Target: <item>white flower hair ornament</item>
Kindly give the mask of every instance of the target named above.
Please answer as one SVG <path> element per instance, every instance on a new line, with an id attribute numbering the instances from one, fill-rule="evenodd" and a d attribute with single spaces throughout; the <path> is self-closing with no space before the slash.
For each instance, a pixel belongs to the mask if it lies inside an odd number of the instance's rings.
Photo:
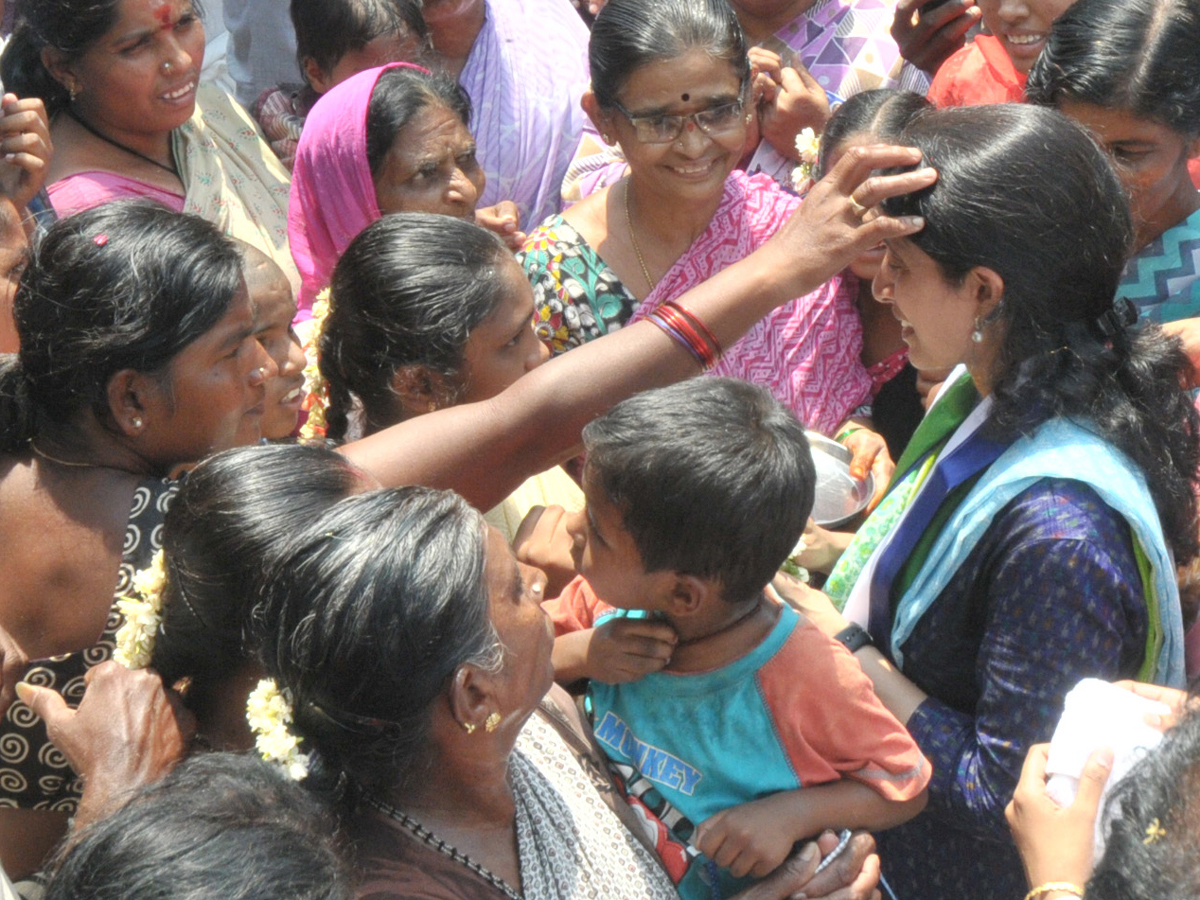
<path id="1" fill-rule="evenodd" d="M 286 688 L 280 689 L 274 679 L 262 679 L 248 697 L 246 719 L 255 737 L 255 746 L 262 758 L 279 766 L 286 776 L 295 781 L 301 781 L 307 776 L 309 768 L 309 755 L 299 752 L 300 739 L 287 728 L 293 721 L 292 695 Z"/>
<path id="2" fill-rule="evenodd" d="M 307 335 L 302 344 L 306 362 L 303 372 L 305 381 L 303 389 L 305 394 L 301 407 L 307 414 L 307 418 L 300 431 L 301 441 L 308 442 L 324 439 L 327 429 L 326 412 L 329 402 L 329 385 L 319 371 L 319 348 L 329 310 L 329 289 L 325 288 L 318 296 L 312 307 L 312 319 L 308 326 Z"/>
<path id="3" fill-rule="evenodd" d="M 140 669 L 148 666 L 152 655 L 155 637 L 162 621 L 163 594 L 166 584 L 166 563 L 164 551 L 160 549 L 155 555 L 150 566 L 137 572 L 132 578 L 131 591 L 117 600 L 116 606 L 124 618 L 124 623 L 115 635 L 114 660 L 128 669 Z"/>
<path id="4" fill-rule="evenodd" d="M 796 192 L 802 195 L 808 191 L 814 183 L 816 166 L 819 158 L 820 138 L 812 128 L 804 128 L 796 136 L 796 148 L 800 161 L 799 165 L 792 172 L 792 185 Z"/>

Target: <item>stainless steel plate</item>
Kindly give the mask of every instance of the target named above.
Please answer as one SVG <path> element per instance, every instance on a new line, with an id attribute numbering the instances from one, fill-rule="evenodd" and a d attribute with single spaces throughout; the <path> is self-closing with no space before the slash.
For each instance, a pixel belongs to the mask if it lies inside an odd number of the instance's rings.
<path id="1" fill-rule="evenodd" d="M 810 431 L 807 435 L 811 449 L 816 473 L 815 501 L 812 516 L 817 524 L 827 528 L 842 525 L 866 508 L 874 493 L 875 487 L 872 473 L 868 472 L 865 481 L 859 482 L 850 476 L 849 465 L 853 454 L 840 444 L 824 436 Z"/>

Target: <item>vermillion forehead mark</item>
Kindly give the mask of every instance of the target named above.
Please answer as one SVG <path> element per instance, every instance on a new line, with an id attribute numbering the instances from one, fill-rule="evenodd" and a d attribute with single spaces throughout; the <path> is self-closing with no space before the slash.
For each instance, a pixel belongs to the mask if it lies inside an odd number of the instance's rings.
<path id="1" fill-rule="evenodd" d="M 163 3 L 154 10 L 154 16 L 162 25 L 164 29 L 171 27 L 171 11 L 168 3 Z"/>

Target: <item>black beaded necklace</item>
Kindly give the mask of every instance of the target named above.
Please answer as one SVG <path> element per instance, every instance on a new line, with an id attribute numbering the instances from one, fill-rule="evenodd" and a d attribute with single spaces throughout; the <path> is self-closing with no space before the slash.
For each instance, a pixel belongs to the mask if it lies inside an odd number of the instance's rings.
<path id="1" fill-rule="evenodd" d="M 174 148 L 170 148 L 172 162 L 170 167 L 103 134 L 76 114 L 73 108 L 67 107 L 66 112 L 72 119 L 93 136 L 112 146 L 166 171 L 181 180 L 174 154 Z"/>
<path id="2" fill-rule="evenodd" d="M 363 802 L 397 822 L 421 841 L 439 852 L 470 870 L 506 895 L 511 900 L 523 900 L 522 895 L 501 878 L 450 844 L 439 838 L 413 818 L 381 800 L 371 797 L 364 797 Z"/>

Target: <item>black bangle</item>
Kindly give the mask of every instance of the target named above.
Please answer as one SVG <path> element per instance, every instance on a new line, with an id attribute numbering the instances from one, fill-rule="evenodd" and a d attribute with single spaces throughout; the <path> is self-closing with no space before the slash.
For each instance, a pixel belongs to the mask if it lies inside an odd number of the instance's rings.
<path id="1" fill-rule="evenodd" d="M 834 639 L 845 646 L 852 654 L 865 646 L 874 646 L 873 640 L 868 632 L 857 624 L 852 624 L 835 635 Z"/>

